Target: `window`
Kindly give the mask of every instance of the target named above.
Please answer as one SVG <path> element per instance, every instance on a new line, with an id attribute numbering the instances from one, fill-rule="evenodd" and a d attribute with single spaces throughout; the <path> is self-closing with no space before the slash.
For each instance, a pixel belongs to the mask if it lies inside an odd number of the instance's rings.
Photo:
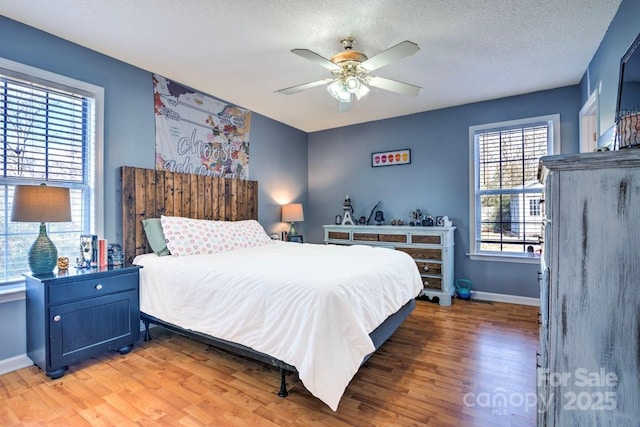
<path id="1" fill-rule="evenodd" d="M 541 117 L 470 127 L 471 175 L 471 217 L 470 226 L 472 247 L 470 255 L 474 259 L 493 257 L 504 260 L 514 260 L 509 258 L 531 258 L 531 249 L 536 253 L 541 249 L 540 244 L 542 221 L 540 201 L 542 197 L 542 186 L 537 177 L 540 157 L 553 153 L 554 141 L 559 145 L 559 115 Z"/>
<path id="2" fill-rule="evenodd" d="M 57 247 L 59 255 L 74 259 L 79 253 L 79 234 L 96 234 L 102 231 L 102 216 L 95 214 L 103 208 L 98 203 L 102 196 L 101 190 L 96 186 L 97 171 L 102 171 L 100 166 L 102 148 L 101 137 L 97 131 L 101 127 L 103 89 L 10 61 L 0 60 L 0 215 L 0 285 L 21 280 L 21 273 L 28 272 L 27 254 L 38 233 L 38 223 L 15 223 L 10 221 L 14 187 L 20 184 L 40 184 L 44 182 L 49 185 L 69 187 L 71 197 L 72 223 L 47 223 L 48 235 Z"/>
<path id="3" fill-rule="evenodd" d="M 533 198 L 529 197 L 529 215 L 532 216 L 539 216 L 541 215 L 540 202 L 541 199 L 537 198 Z"/>

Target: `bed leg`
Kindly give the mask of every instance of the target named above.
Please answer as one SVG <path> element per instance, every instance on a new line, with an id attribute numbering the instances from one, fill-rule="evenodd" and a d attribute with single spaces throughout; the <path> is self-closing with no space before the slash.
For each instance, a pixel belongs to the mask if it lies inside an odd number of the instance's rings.
<path id="1" fill-rule="evenodd" d="M 143 322 L 145 326 L 144 341 L 148 341 L 151 340 L 150 329 L 150 322 L 148 321 L 143 321 Z"/>
<path id="2" fill-rule="evenodd" d="M 288 392 L 286 386 L 286 373 L 285 369 L 280 368 L 281 378 L 280 391 L 279 389 L 278 396 L 282 398 L 283 398 L 287 397 L 289 393 Z"/>

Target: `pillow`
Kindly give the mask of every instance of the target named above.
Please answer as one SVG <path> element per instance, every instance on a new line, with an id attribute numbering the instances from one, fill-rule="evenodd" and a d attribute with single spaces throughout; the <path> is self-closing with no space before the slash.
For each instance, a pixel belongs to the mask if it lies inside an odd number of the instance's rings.
<path id="1" fill-rule="evenodd" d="M 166 237 L 167 246 L 172 255 L 176 256 L 215 253 L 224 252 L 246 247 L 260 246 L 274 243 L 272 239 L 268 236 L 261 225 L 256 220 L 230 221 L 215 221 L 177 217 L 161 216 L 162 228 Z"/>
<path id="2" fill-rule="evenodd" d="M 167 247 L 164 233 L 162 227 L 160 218 L 149 218 L 142 220 L 143 225 L 148 242 L 153 252 L 159 256 L 172 255 Z"/>

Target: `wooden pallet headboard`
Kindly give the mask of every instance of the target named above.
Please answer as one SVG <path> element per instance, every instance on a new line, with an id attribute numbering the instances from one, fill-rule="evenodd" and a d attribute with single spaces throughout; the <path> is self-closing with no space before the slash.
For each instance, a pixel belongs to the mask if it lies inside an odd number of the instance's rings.
<path id="1" fill-rule="evenodd" d="M 130 264 L 137 255 L 151 252 L 141 221 L 146 218 L 158 218 L 162 215 L 214 220 L 233 220 L 258 219 L 258 181 L 231 179 L 125 166 L 121 167 L 122 203 L 123 248 L 125 255 L 125 263 Z"/>

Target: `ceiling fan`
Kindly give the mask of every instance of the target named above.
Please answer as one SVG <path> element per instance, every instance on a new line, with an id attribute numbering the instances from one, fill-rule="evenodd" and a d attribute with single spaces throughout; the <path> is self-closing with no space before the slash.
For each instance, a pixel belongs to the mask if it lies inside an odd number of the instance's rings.
<path id="1" fill-rule="evenodd" d="M 293 94 L 314 87 L 328 84 L 327 89 L 330 95 L 338 101 L 338 110 L 342 112 L 350 110 L 353 95 L 358 99 L 367 94 L 370 86 L 409 96 L 417 96 L 422 88 L 414 85 L 386 78 L 370 75 L 369 73 L 394 61 L 414 54 L 420 50 L 418 45 L 410 41 L 404 41 L 370 58 L 363 53 L 352 49 L 355 39 L 348 37 L 341 40 L 344 50 L 328 59 L 308 49 L 293 49 L 291 52 L 328 69 L 333 77 L 298 85 L 275 91 L 282 94 Z"/>

